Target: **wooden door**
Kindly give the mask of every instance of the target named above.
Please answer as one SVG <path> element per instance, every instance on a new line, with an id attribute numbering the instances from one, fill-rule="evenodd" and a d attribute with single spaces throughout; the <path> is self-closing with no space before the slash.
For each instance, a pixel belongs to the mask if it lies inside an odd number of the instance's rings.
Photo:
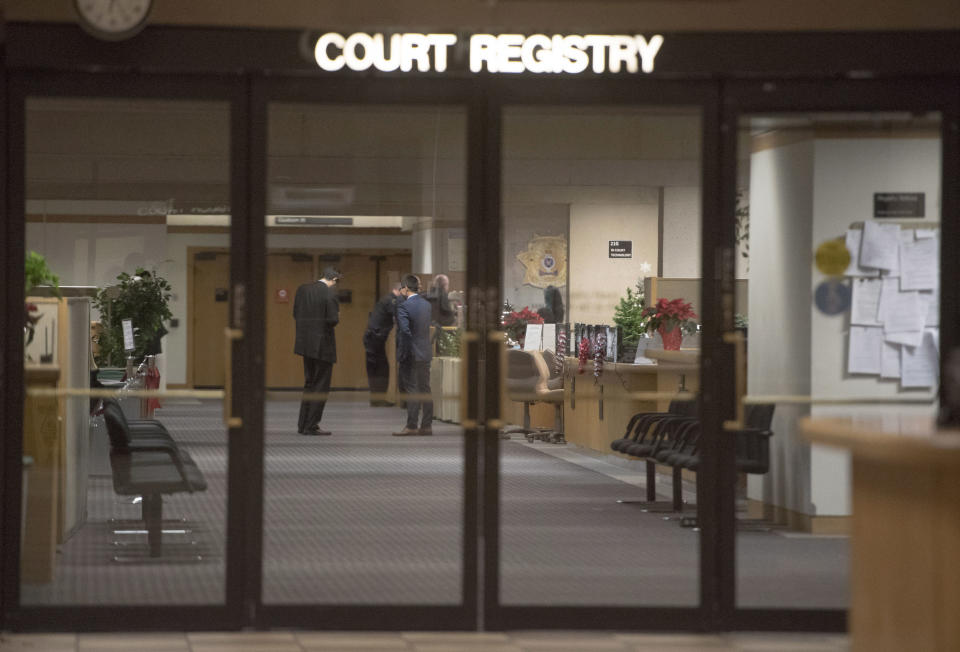
<path id="1" fill-rule="evenodd" d="M 229 325 L 229 277 L 230 255 L 226 252 L 196 252 L 192 257 L 192 283 L 190 336 L 192 356 L 193 387 L 224 387 L 224 329 Z"/>
<path id="2" fill-rule="evenodd" d="M 380 263 L 380 295 L 383 296 L 391 290 L 395 285 L 399 284 L 404 275 L 410 273 L 412 265 L 412 256 L 408 254 L 391 254 L 383 258 Z M 397 374 L 397 368 L 395 351 L 396 333 L 396 327 L 391 332 L 386 345 L 387 356 L 390 364 L 390 379 L 388 385 L 387 393 L 391 400 L 396 400 Z"/>
<path id="3" fill-rule="evenodd" d="M 302 358 L 294 353 L 296 327 L 293 315 L 293 303 L 297 288 L 301 285 L 316 280 L 312 255 L 308 253 L 269 253 L 267 257 L 266 302 L 266 386 L 271 389 L 302 388 L 304 383 Z"/>
<path id="4" fill-rule="evenodd" d="M 376 263 L 370 259 L 370 255 L 358 254 L 341 255 L 338 261 L 324 261 L 321 256 L 320 265 L 321 269 L 328 264 L 338 266 L 343 276 L 336 289 L 340 298 L 340 321 L 336 329 L 337 347 L 337 362 L 333 370 L 332 387 L 339 389 L 368 389 L 365 362 L 365 352 L 362 340 L 369 314 L 376 301 Z"/>

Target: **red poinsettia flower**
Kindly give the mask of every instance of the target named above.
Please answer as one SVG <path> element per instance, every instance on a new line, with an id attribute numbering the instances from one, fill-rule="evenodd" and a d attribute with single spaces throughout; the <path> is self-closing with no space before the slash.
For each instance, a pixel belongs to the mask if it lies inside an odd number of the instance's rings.
<path id="1" fill-rule="evenodd" d="M 511 339 L 518 342 L 524 338 L 527 324 L 542 324 L 543 320 L 542 316 L 526 307 L 519 311 L 513 311 L 504 316 L 503 321 L 504 330 Z"/>
<path id="2" fill-rule="evenodd" d="M 696 330 L 696 320 L 697 316 L 692 309 L 692 305 L 680 298 L 672 300 L 660 298 L 655 305 L 644 309 L 643 316 L 648 317 L 648 329 L 653 332 L 663 326 L 666 331 L 671 331 L 679 326 L 685 332 L 692 332 Z"/>

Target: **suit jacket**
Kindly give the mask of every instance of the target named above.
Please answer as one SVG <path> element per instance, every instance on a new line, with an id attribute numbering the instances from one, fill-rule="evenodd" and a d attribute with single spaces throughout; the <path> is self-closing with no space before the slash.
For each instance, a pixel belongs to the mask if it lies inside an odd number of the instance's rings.
<path id="1" fill-rule="evenodd" d="M 394 324 L 394 319 L 398 297 L 390 293 L 381 298 L 375 305 L 368 318 L 367 329 L 374 332 L 380 337 L 386 339 Z"/>
<path id="2" fill-rule="evenodd" d="M 432 357 L 430 338 L 431 310 L 431 304 L 422 296 L 418 294 L 409 297 L 397 306 L 398 352 L 398 360 L 403 361 L 413 360 L 418 361 L 430 361 Z"/>
<path id="3" fill-rule="evenodd" d="M 296 323 L 295 353 L 302 356 L 309 357 L 332 363 L 336 362 L 336 345 L 334 329 L 339 320 L 339 304 L 335 294 L 325 283 L 318 281 L 300 286 L 296 292 L 293 313 Z"/>

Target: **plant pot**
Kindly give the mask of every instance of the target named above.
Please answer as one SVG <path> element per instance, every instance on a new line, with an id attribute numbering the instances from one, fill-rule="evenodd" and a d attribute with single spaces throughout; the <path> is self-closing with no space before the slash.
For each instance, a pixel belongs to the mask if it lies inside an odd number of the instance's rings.
<path id="1" fill-rule="evenodd" d="M 667 331 L 663 325 L 658 330 L 662 340 L 664 350 L 680 350 L 683 336 L 681 327 L 675 327 L 671 330 Z"/>

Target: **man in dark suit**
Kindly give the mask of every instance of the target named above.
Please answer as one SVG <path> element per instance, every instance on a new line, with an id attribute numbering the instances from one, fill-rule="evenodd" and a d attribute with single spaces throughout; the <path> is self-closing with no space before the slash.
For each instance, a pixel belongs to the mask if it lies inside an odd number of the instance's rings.
<path id="1" fill-rule="evenodd" d="M 430 338 L 431 304 L 419 294 L 419 279 L 413 275 L 408 275 L 403 278 L 400 292 L 406 299 L 397 306 L 397 335 L 398 357 L 400 361 L 400 372 L 405 375 L 404 385 L 409 393 L 418 396 L 407 399 L 407 418 L 406 427 L 401 431 L 392 433 L 397 436 L 432 435 L 433 402 L 430 398 L 430 370 L 432 355 Z"/>
<path id="2" fill-rule="evenodd" d="M 371 406 L 388 406 L 392 404 L 385 398 L 389 382 L 389 364 L 386 353 L 386 343 L 390 332 L 393 328 L 399 289 L 395 286 L 391 291 L 377 302 L 369 315 L 367 328 L 363 337 L 363 343 L 366 355 L 366 366 L 371 397 L 370 402 Z"/>
<path id="3" fill-rule="evenodd" d="M 296 292 L 293 313 L 296 323 L 295 353 L 303 357 L 305 394 L 325 394 L 329 392 L 333 365 L 336 361 L 336 345 L 334 329 L 339 320 L 339 303 L 333 291 L 341 275 L 338 269 L 328 266 L 323 272 L 322 278 L 316 282 L 301 285 Z M 331 435 L 330 431 L 324 430 L 319 427 L 325 405 L 325 399 L 317 400 L 304 398 L 301 403 L 297 432 L 302 435 Z"/>

